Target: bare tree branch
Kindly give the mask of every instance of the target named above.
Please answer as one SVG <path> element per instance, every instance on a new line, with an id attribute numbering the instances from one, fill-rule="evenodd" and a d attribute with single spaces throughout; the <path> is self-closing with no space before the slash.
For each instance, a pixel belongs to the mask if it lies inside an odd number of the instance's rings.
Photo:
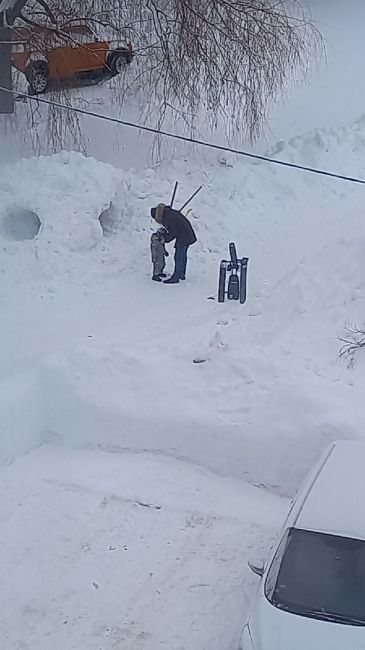
<path id="1" fill-rule="evenodd" d="M 46 0 L 37 0 L 37 3 L 44 9 L 45 13 L 51 22 L 51 23 L 56 24 L 57 21 L 56 18 L 47 2 L 44 1 Z"/>
<path id="2" fill-rule="evenodd" d="M 345 328 L 344 335 L 338 337 L 342 345 L 339 352 L 339 358 L 347 360 L 347 365 L 351 368 L 354 366 L 356 354 L 361 348 L 365 348 L 365 329 L 356 326 L 351 323 L 348 323 Z"/>

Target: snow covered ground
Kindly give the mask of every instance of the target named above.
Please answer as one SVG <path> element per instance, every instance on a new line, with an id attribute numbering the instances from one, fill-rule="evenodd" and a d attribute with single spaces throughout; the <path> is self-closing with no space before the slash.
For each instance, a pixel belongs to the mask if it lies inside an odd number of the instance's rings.
<path id="1" fill-rule="evenodd" d="M 202 469 L 163 457 L 66 450 L 45 446 L 2 470 L 0 475 L 2 538 L 1 551 L 2 575 L 0 636 L 2 649 L 49 650 L 104 650 L 119 648 L 134 650 L 165 648 L 171 650 L 236 649 L 248 587 L 256 583 L 246 566 L 247 553 L 265 550 L 286 507 L 286 502 L 236 480 L 220 479 Z"/>
<path id="2" fill-rule="evenodd" d="M 167 157 L 147 167 L 129 135 L 117 155 L 110 143 L 117 135 L 94 129 L 91 149 L 100 161 L 71 152 L 25 160 L 0 168 L 0 475 L 1 567 L 4 578 L 1 593 L 0 647 L 5 650 L 62 648 L 84 650 L 119 648 L 143 650 L 172 649 L 234 650 L 255 582 L 246 569 L 247 556 L 264 554 L 304 473 L 329 440 L 364 437 L 365 423 L 363 408 L 364 359 L 359 355 L 353 369 L 338 359 L 339 335 L 348 321 L 364 326 L 364 187 L 209 152 Z M 274 115 L 276 134 L 302 132 L 305 126 L 330 125 L 270 146 L 272 156 L 365 178 L 365 119 L 352 120 L 361 110 L 361 88 L 352 102 L 347 101 L 359 61 L 349 64 L 361 41 L 358 31 L 346 59 L 335 53 L 344 86 L 342 108 L 333 104 L 327 121 L 325 97 L 314 87 L 303 89 L 302 120 L 286 121 L 283 113 Z M 192 249 L 187 282 L 174 287 L 150 282 L 149 240 L 153 225 L 149 216 L 150 206 L 169 199 L 176 178 L 180 183 L 177 206 L 202 183 L 204 187 L 189 213 L 200 240 Z M 239 254 L 250 257 L 248 302 L 245 306 L 216 303 L 217 270 L 231 240 L 236 242 Z M 335 91 L 334 66 L 320 92 Z M 350 23 L 337 11 L 337 22 L 350 33 Z M 322 113 L 308 112 L 315 93 Z"/>
<path id="3" fill-rule="evenodd" d="M 246 571 L 247 556 L 263 553 L 281 522 L 290 497 L 313 460 L 331 439 L 363 437 L 363 361 L 360 357 L 352 370 L 338 360 L 338 334 L 348 319 L 362 325 L 365 288 L 363 273 L 363 187 L 207 154 L 198 165 L 181 159 L 144 170 L 125 172 L 78 154 L 63 154 L 23 161 L 2 169 L 0 184 L 0 222 L 1 382 L 0 476 L 3 555 L 7 581 L 1 595 L 3 648 L 21 648 L 101 648 L 212 648 L 233 650 L 256 582 Z M 150 206 L 169 197 L 175 178 L 181 181 L 177 205 L 202 182 L 205 186 L 190 214 L 200 240 L 191 252 L 189 279 L 177 287 L 150 282 L 149 238 L 151 233 Z M 365 177 L 365 126 L 362 120 L 340 131 L 317 131 L 276 148 L 276 155 Z M 246 306 L 216 303 L 217 266 L 231 239 L 236 241 L 239 253 L 250 256 L 249 297 Z"/>
<path id="4" fill-rule="evenodd" d="M 184 160 L 161 164 L 146 170 L 124 172 L 79 155 L 62 153 L 51 158 L 41 157 L 4 169 L 0 183 L 1 299 L 4 309 L 0 346 L 5 422 L 12 435 L 3 436 L 0 451 L 4 460 L 44 440 L 68 445 L 160 451 L 196 462 L 222 475 L 231 475 L 271 485 L 281 494 L 291 495 L 310 463 L 331 439 L 363 436 L 364 418 L 361 409 L 362 374 L 359 365 L 352 371 L 338 361 L 338 336 L 347 321 L 363 323 L 364 282 L 362 276 L 362 221 L 363 187 L 233 159 L 223 164 L 214 153 L 194 166 Z M 193 205 L 191 216 L 200 241 L 192 250 L 187 284 L 169 287 L 150 282 L 149 238 L 151 233 L 150 206 L 169 198 L 175 177 L 182 181 L 177 205 L 201 182 L 206 186 Z M 363 121 L 341 131 L 317 131 L 279 148 L 277 155 L 365 177 Z M 236 241 L 239 253 L 250 257 L 248 305 L 220 305 L 214 300 L 219 262 L 231 240 Z M 37 214 L 42 225 L 36 239 L 16 241 L 6 228 L 9 210 L 18 210 L 24 224 L 24 211 Z M 29 406 L 29 416 L 18 410 L 19 399 Z M 103 212 L 104 234 L 98 219 Z"/>

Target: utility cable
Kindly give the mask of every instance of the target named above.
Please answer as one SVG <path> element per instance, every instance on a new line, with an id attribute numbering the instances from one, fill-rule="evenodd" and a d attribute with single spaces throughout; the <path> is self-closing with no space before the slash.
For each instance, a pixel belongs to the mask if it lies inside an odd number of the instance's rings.
<path id="1" fill-rule="evenodd" d="M 46 99 L 38 96 L 34 96 L 24 93 L 4 88 L 0 86 L 0 91 L 13 94 L 18 97 L 22 97 L 32 101 L 51 106 L 64 110 L 106 121 L 127 127 L 147 132 L 196 145 L 232 154 L 281 166 L 337 179 L 344 181 L 365 185 L 365 180 L 360 178 L 294 163 L 287 161 L 253 153 L 213 143 L 155 128 L 145 125 L 138 124 L 133 122 L 83 109 Z"/>

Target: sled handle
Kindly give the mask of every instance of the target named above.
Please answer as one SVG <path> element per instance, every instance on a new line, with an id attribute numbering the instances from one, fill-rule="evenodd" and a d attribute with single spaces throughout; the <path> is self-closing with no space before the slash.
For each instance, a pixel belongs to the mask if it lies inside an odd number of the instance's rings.
<path id="1" fill-rule="evenodd" d="M 178 186 L 178 181 L 175 182 L 175 183 L 173 192 L 170 204 L 170 208 L 174 207 L 173 206 L 176 195 L 177 190 Z"/>
<path id="2" fill-rule="evenodd" d="M 234 243 L 233 242 L 229 244 L 229 248 L 231 260 L 232 265 L 234 269 L 238 269 L 238 260 L 237 256 L 236 247 Z"/>
<path id="3" fill-rule="evenodd" d="M 182 211 L 195 197 L 203 188 L 203 186 L 200 186 L 192 195 L 185 203 L 180 209 L 179 211 L 182 212 Z"/>

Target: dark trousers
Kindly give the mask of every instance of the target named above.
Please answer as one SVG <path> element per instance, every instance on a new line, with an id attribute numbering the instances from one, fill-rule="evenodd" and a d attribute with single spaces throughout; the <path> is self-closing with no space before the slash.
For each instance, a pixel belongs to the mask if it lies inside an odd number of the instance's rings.
<path id="1" fill-rule="evenodd" d="M 173 275 L 173 278 L 179 280 L 185 277 L 186 273 L 187 261 L 187 253 L 189 247 L 185 245 L 177 244 L 175 251 L 175 267 Z"/>

